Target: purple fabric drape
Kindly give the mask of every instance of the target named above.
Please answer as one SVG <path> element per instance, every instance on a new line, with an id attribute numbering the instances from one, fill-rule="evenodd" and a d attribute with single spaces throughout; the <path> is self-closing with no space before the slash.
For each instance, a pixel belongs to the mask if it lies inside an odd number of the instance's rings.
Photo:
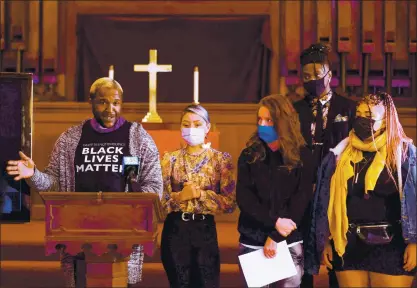
<path id="1" fill-rule="evenodd" d="M 269 56 L 268 43 L 264 44 L 263 31 L 267 20 L 263 17 L 235 17 L 231 18 L 195 17 L 155 17 L 151 18 L 130 17 L 83 16 L 78 17 L 77 89 L 79 102 L 87 99 L 90 86 L 95 79 L 106 76 L 110 65 L 115 65 L 115 78 L 124 88 L 124 102 L 148 102 L 148 72 L 133 72 L 133 64 L 147 64 L 149 60 L 149 49 L 158 49 L 158 64 L 172 64 L 173 72 L 157 73 L 157 92 L 158 102 L 181 102 L 190 103 L 193 99 L 193 66 L 198 65 L 200 72 L 200 103 L 255 103 L 268 92 L 267 70 L 269 61 L 265 61 Z"/>

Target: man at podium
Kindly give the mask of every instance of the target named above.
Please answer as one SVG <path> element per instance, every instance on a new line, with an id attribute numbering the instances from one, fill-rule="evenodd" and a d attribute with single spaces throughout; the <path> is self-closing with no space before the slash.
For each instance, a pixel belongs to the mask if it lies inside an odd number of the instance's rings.
<path id="1" fill-rule="evenodd" d="M 161 199 L 163 189 L 161 169 L 158 150 L 152 138 L 139 123 L 126 121 L 121 115 L 123 90 L 118 82 L 109 78 L 100 78 L 93 83 L 90 89 L 90 101 L 94 118 L 83 121 L 81 124 L 70 128 L 60 135 L 53 149 L 48 165 L 42 173 L 37 169 L 33 160 L 20 152 L 21 159 L 17 161 L 8 161 L 7 171 L 9 175 L 13 175 L 16 181 L 23 179 L 33 188 L 39 191 L 86 192 L 144 192 L 157 193 Z M 142 272 L 143 250 L 141 246 L 134 250 L 131 258 L 135 263 L 129 262 L 129 284 L 134 284 L 140 281 Z M 69 286 L 74 286 L 74 280 L 70 280 Z"/>

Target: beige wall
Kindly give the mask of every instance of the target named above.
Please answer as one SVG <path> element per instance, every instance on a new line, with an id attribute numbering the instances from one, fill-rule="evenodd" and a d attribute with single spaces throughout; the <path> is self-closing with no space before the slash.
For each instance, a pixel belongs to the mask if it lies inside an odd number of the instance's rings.
<path id="1" fill-rule="evenodd" d="M 71 126 L 76 125 L 85 119 L 91 117 L 90 106 L 86 103 L 64 102 L 66 103 L 35 103 L 34 110 L 33 151 L 33 158 L 38 168 L 41 170 L 47 165 L 49 155 L 56 140 L 61 133 Z M 206 104 L 205 107 L 209 110 L 213 125 L 220 133 L 220 150 L 225 151 L 230 153 L 236 163 L 241 151 L 245 146 L 246 141 L 256 128 L 255 114 L 257 105 L 247 104 Z M 158 111 L 169 129 L 179 129 L 179 115 L 186 104 L 158 104 Z M 417 140 L 416 129 L 416 108 L 399 108 L 401 122 L 404 126 L 406 133 L 416 141 Z M 132 103 L 124 104 L 124 114 L 127 119 L 131 121 L 140 121 L 147 112 L 148 104 Z M 32 192 L 32 202 L 34 205 L 32 211 L 32 219 L 42 219 L 44 214 L 42 201 L 38 194 Z M 236 221 L 238 214 L 237 210 L 233 215 L 222 215 L 218 217 L 218 221 Z"/>

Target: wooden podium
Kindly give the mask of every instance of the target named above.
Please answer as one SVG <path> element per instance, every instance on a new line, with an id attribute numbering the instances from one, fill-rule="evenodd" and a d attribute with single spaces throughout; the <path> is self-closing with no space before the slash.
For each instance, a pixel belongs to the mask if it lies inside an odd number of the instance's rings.
<path id="1" fill-rule="evenodd" d="M 46 226 L 45 241 L 46 255 L 51 255 L 58 252 L 62 255 L 75 255 L 83 255 L 82 259 L 77 262 L 76 268 L 77 282 L 77 288 L 80 282 L 85 282 L 80 286 L 91 287 L 127 287 L 127 262 L 132 251 L 132 247 L 136 245 L 143 245 L 145 254 L 152 256 L 157 246 L 157 224 L 164 216 L 158 195 L 153 193 L 101 192 L 97 193 L 83 192 L 41 192 L 40 194 L 44 200 L 46 209 L 45 222 Z"/>

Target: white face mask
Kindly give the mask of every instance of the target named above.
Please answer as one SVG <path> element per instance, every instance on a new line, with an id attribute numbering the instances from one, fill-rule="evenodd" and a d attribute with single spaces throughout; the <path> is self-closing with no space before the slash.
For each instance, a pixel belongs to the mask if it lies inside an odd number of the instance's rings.
<path id="1" fill-rule="evenodd" d="M 186 141 L 188 145 L 193 146 L 204 144 L 205 136 L 205 129 L 201 128 L 182 128 L 181 130 L 182 134 L 182 138 Z"/>

